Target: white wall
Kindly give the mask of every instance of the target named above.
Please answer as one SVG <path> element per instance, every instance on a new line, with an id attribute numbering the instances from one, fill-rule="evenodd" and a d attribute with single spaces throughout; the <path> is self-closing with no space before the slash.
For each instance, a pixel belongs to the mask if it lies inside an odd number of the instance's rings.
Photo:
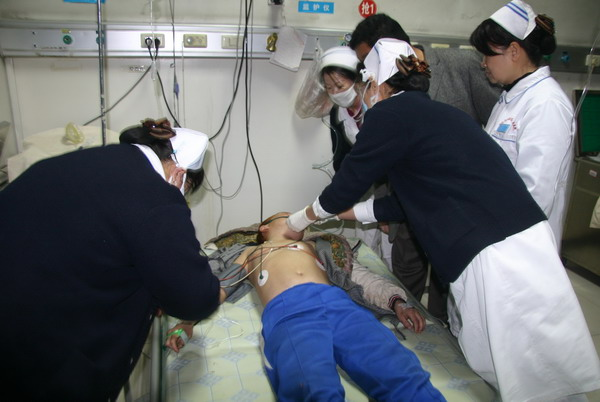
<path id="1" fill-rule="evenodd" d="M 283 210 L 297 210 L 313 200 L 328 181 L 326 174 L 311 169 L 311 164 L 326 161 L 330 156 L 330 143 L 328 129 L 317 119 L 299 119 L 293 111 L 295 98 L 310 62 L 303 62 L 300 71 L 296 73 L 277 67 L 265 60 L 255 60 L 252 64 L 252 83 L 250 133 L 251 145 L 261 174 L 264 197 L 264 216 Z M 24 137 L 64 125 L 70 122 L 82 124 L 99 114 L 98 60 L 84 58 L 14 58 L 15 78 Z M 207 176 L 212 186 L 218 186 L 214 156 L 223 161 L 222 175 L 224 195 L 232 195 L 243 180 L 242 188 L 234 199 L 224 201 L 223 219 L 218 232 L 260 221 L 260 197 L 257 175 L 251 160 L 244 166 L 246 151 L 243 75 L 242 82 L 233 111 L 229 135 L 221 134 L 213 142 L 217 151 L 209 149 Z M 182 125 L 212 135 L 218 130 L 232 95 L 234 59 L 189 59 L 178 63 L 178 79 L 183 88 L 180 98 Z M 108 129 L 119 131 L 147 117 L 169 116 L 158 89 L 158 82 L 148 77 L 107 117 Z M 129 66 L 148 65 L 147 60 L 135 59 L 108 59 L 106 73 L 106 96 L 108 107 L 130 88 L 140 75 L 129 71 Z M 216 234 L 216 223 L 221 212 L 219 198 L 204 191 L 193 199 L 194 218 L 200 239 L 204 241 Z M 170 101 L 173 76 L 167 60 L 160 60 L 159 70 Z"/>
<path id="2" fill-rule="evenodd" d="M 294 112 L 294 101 L 311 61 L 303 61 L 298 72 L 282 69 L 262 59 L 252 62 L 250 141 L 261 174 L 264 197 L 263 218 L 279 210 L 294 211 L 313 201 L 330 179 L 324 173 L 311 168 L 312 164 L 329 160 L 331 148 L 328 129 L 317 119 L 299 119 Z M 10 104 L 20 112 L 21 135 L 25 137 L 72 122 L 82 124 L 99 114 L 98 60 L 93 58 L 10 58 L 14 73 L 12 83 L 18 95 L 9 100 L 4 71 L 0 70 L 0 120 L 11 120 Z M 210 192 L 204 191 L 193 197 L 192 210 L 198 236 L 202 243 L 219 232 L 260 221 L 260 198 L 257 176 L 251 159 L 244 165 L 246 146 L 243 77 L 232 115 L 230 134 L 217 137 L 208 157 L 207 177 L 212 186 L 219 186 L 215 160 L 222 161 L 223 194 L 231 196 L 242 182 L 242 187 L 233 199 L 222 200 Z M 182 125 L 212 135 L 218 130 L 232 95 L 234 59 L 196 59 L 177 60 L 178 79 L 182 89 L 179 114 Z M 477 21 L 486 17 L 506 1 L 487 1 L 482 4 L 474 0 L 445 1 L 425 0 L 414 2 L 395 0 L 378 0 L 379 10 L 398 18 L 410 33 L 435 33 L 466 37 Z M 57 0 L 0 0 L 0 18 L 68 21 L 86 18 L 92 22 L 95 5 L 67 4 Z M 156 82 L 148 77 L 107 117 L 108 128 L 118 131 L 147 117 L 169 116 Z M 556 0 L 537 0 L 531 4 L 548 7 L 547 13 L 561 20 L 576 14 L 581 29 L 575 29 L 573 21 L 569 22 L 572 29 L 559 30 L 559 38 L 565 38 L 577 45 L 591 45 L 593 33 L 598 29 L 599 1 L 573 0 L 568 3 Z M 175 0 L 178 23 L 203 22 L 237 23 L 238 1 L 226 0 L 211 2 Z M 287 0 L 286 16 L 288 24 L 321 28 L 344 28 L 350 31 L 360 19 L 356 10 L 359 1 L 335 1 L 335 16 L 301 15 L 295 11 L 298 2 Z M 130 66 L 148 66 L 148 59 L 108 58 L 106 64 L 106 102 L 109 107 L 130 88 L 141 74 L 130 71 Z M 112 21 L 148 22 L 147 0 L 108 1 L 105 8 Z M 586 77 L 582 74 L 555 74 L 567 93 L 583 86 Z M 160 59 L 159 68 L 167 93 L 171 94 L 173 75 L 169 59 Z M 272 16 L 264 0 L 255 3 L 256 18 L 264 24 Z M 166 22 L 166 0 L 154 1 L 155 14 L 158 6 L 162 7 L 162 19 Z M 595 74 L 591 88 L 600 89 L 600 79 Z"/>
<path id="3" fill-rule="evenodd" d="M 377 11 L 387 13 L 398 20 L 409 34 L 429 34 L 447 36 L 467 37 L 477 25 L 509 0 L 375 0 Z M 283 8 L 279 6 L 269 6 L 267 0 L 255 0 L 254 5 L 254 24 L 260 26 L 279 26 L 282 22 L 281 10 L 285 15 L 286 24 L 297 27 L 343 30 L 351 31 L 361 19 L 358 9 L 360 0 L 327 0 L 334 3 L 335 14 L 320 14 L 298 13 L 298 0 L 285 0 Z M 596 0 L 528 0 L 536 12 L 547 14 L 555 19 L 559 35 L 559 42 L 564 45 L 590 45 L 600 25 L 600 2 Z M 0 19 L 20 20 L 79 21 L 96 21 L 96 4 L 82 4 L 66 3 L 62 0 L 0 0 Z M 175 18 L 178 24 L 198 24 L 235 25 L 238 21 L 239 0 L 171 0 L 175 7 Z M 149 24 L 152 3 L 153 22 L 170 23 L 169 0 L 164 0 L 107 0 L 103 6 L 106 23 L 128 23 L 132 22 Z"/>

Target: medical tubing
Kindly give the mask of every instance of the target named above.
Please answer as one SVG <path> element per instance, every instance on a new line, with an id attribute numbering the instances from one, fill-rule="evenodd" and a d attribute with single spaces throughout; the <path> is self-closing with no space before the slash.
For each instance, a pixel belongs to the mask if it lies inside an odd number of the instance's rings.
<path id="1" fill-rule="evenodd" d="M 162 96 L 169 113 L 172 118 L 174 122 L 174 127 L 181 127 L 177 119 L 172 112 L 168 102 L 166 96 L 162 80 L 159 72 L 156 69 L 156 74 L 160 85 Z M 151 38 L 146 38 L 145 43 L 146 43 L 153 65 L 156 61 L 160 44 L 160 40 L 156 37 L 154 40 L 155 53 L 153 57 L 151 49 L 152 41 Z"/>
<path id="2" fill-rule="evenodd" d="M 576 121 L 577 117 L 579 113 L 583 102 L 587 94 L 588 90 L 591 80 L 594 67 L 590 61 L 588 68 L 588 73 L 586 82 L 583 89 L 579 100 L 576 106 L 573 116 L 573 121 Z M 589 55 L 592 56 L 594 51 L 596 47 L 597 42 L 600 37 L 600 30 L 599 30 L 593 43 L 590 49 Z"/>
<path id="3" fill-rule="evenodd" d="M 220 163 L 215 156 L 215 164 L 219 181 L 219 185 L 216 190 L 211 187 L 210 190 L 219 196 L 220 210 L 215 230 L 215 234 L 218 235 L 220 231 L 218 229 L 223 216 L 223 198 L 226 197 L 234 198 L 241 189 L 246 172 L 246 164 L 249 152 L 247 150 L 244 163 L 243 164 L 243 172 L 241 180 L 237 190 L 230 196 L 225 196 L 222 194 L 223 190 L 223 181 L 221 177 L 221 173 L 223 161 L 223 151 L 225 142 L 223 140 L 221 155 L 222 155 Z M 234 102 L 237 96 L 243 64 L 239 63 L 238 51 L 236 48 L 236 60 L 234 68 L 234 74 L 233 79 L 234 91 L 230 102 L 220 127 L 216 134 L 212 135 L 209 139 L 214 148 L 212 140 L 221 133 L 226 123 L 229 123 L 226 139 L 229 134 L 231 123 L 231 119 L 229 119 Z M 238 22 L 238 36 L 240 35 L 241 29 L 242 2 L 240 0 L 240 5 L 239 12 L 240 16 Z M 247 28 L 248 26 L 250 13 L 246 10 L 245 15 L 245 35 L 247 35 Z M 243 46 L 242 62 L 247 59 L 246 48 Z M 208 180 L 205 180 L 209 185 Z"/>
<path id="4" fill-rule="evenodd" d="M 142 75 L 129 90 L 110 107 L 106 109 L 105 114 L 106 114 L 111 111 L 124 99 L 134 90 L 143 79 L 150 71 L 150 69 L 146 69 L 144 73 Z M 81 125 L 86 126 L 93 122 L 102 117 L 101 115 L 100 115 Z"/>
<path id="5" fill-rule="evenodd" d="M 235 277 L 243 270 L 245 270 L 247 265 L 251 262 L 257 259 L 262 258 L 262 260 L 251 270 L 245 275 L 241 278 L 233 283 L 226 285 L 221 286 L 224 288 L 232 287 L 238 284 L 250 276 L 256 269 L 260 269 L 259 277 L 263 278 L 262 277 L 262 265 L 272 252 L 284 248 L 288 248 L 294 244 L 298 241 L 293 241 L 289 243 L 281 246 L 260 246 L 255 248 L 246 258 L 244 262 L 240 267 L 237 272 L 228 277 L 220 279 L 220 281 L 223 281 L 231 279 Z M 318 258 L 312 254 L 300 248 L 297 249 L 310 255 L 320 262 Z M 251 256 L 261 249 L 261 255 L 250 258 Z M 268 253 L 263 257 L 264 254 L 262 250 L 268 249 L 269 249 Z"/>
<path id="6" fill-rule="evenodd" d="M 231 279 L 236 276 L 245 269 L 248 264 L 256 259 L 263 257 L 262 251 L 264 248 L 257 247 L 247 256 L 244 262 L 240 267 L 236 273 L 229 277 L 221 279 L 222 282 L 226 280 Z M 273 251 L 270 249 L 266 256 L 256 266 L 240 279 L 230 284 L 220 286 L 223 288 L 227 288 L 235 286 L 243 281 L 251 275 L 257 269 L 262 266 L 262 264 L 270 254 Z M 256 251 L 261 250 L 261 255 L 255 257 L 251 259 L 250 258 Z"/>
<path id="7" fill-rule="evenodd" d="M 181 127 L 177 119 L 174 115 L 169 106 L 164 89 L 161 77 L 159 72 L 157 70 L 157 75 L 159 82 L 164 102 L 168 110 L 170 115 L 172 118 L 174 122 L 174 126 L 177 127 Z"/>
<path id="8" fill-rule="evenodd" d="M 98 31 L 98 43 L 99 65 L 99 81 L 100 101 L 100 105 L 101 113 L 100 111 L 101 123 L 101 132 L 102 146 L 106 145 L 106 121 L 105 98 L 104 64 L 105 44 L 105 31 L 102 22 L 102 12 L 101 1 L 97 0 L 97 9 Z"/>
<path id="9" fill-rule="evenodd" d="M 250 91 L 251 63 L 249 62 L 250 58 L 247 58 L 245 65 L 245 110 L 246 114 L 245 118 L 246 126 L 246 132 L 247 146 L 249 150 L 251 159 L 255 168 L 259 187 L 260 203 L 260 220 L 263 221 L 263 213 L 264 203 L 262 179 L 258 165 L 252 149 L 250 138 L 250 118 L 251 104 Z M 248 25 L 246 25 L 244 36 L 244 48 L 246 51 L 246 55 L 248 55 Z M 252 0 L 250 0 L 250 6 L 246 15 L 247 21 L 252 9 Z"/>
<path id="10" fill-rule="evenodd" d="M 237 75 L 233 93 L 232 98 L 225 113 L 223 120 L 220 127 L 214 135 L 209 138 L 209 141 L 211 141 L 219 135 L 224 127 L 228 117 L 230 114 L 234 103 L 236 98 L 237 92 L 239 88 L 240 80 L 241 75 L 244 64 L 244 62 L 247 63 L 248 56 L 246 43 L 248 35 L 248 23 L 250 14 L 248 8 L 246 8 L 245 18 L 245 25 L 244 34 L 243 38 L 245 46 L 242 47 L 242 52 L 241 61 Z M 250 9 L 252 6 L 252 0 L 250 2 Z M 237 66 L 237 58 L 236 60 L 236 68 Z"/>
<path id="11" fill-rule="evenodd" d="M 333 145 L 333 151 L 332 156 L 328 161 L 320 163 L 321 164 L 313 164 L 312 167 L 314 169 L 320 169 L 332 163 L 334 159 L 335 154 L 339 146 L 339 140 L 340 134 L 338 130 L 331 123 L 327 123 L 324 116 L 322 117 L 321 118 L 321 122 L 328 128 L 335 133 L 335 143 L 331 145 Z M 329 173 L 330 178 L 332 177 L 331 173 L 330 175 Z"/>
<path id="12" fill-rule="evenodd" d="M 174 96 L 173 100 L 174 106 L 176 110 L 176 114 L 179 115 L 179 85 L 177 77 L 177 72 L 175 42 L 175 15 L 174 17 L 175 9 L 175 5 L 174 0 L 169 0 L 169 6 L 171 18 L 172 40 L 172 55 L 173 59 L 172 63 L 173 71 L 173 90 Z"/>

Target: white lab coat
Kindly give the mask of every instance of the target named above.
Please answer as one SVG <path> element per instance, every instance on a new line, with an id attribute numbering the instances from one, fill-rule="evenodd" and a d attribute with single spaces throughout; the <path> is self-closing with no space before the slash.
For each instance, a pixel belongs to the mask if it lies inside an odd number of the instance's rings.
<path id="1" fill-rule="evenodd" d="M 555 237 L 557 248 L 560 248 L 566 204 L 568 178 L 573 162 L 573 141 L 575 130 L 572 103 L 558 84 L 550 75 L 550 67 L 541 67 L 530 75 L 521 80 L 508 92 L 504 91 L 494 108 L 485 130 L 491 135 L 507 154 L 535 200 L 547 216 Z"/>
<path id="2" fill-rule="evenodd" d="M 456 281 L 451 283 L 448 312 L 452 332 L 456 336 L 470 367 L 499 391 L 503 402 L 545 402 L 563 400 L 565 396 L 584 393 L 600 388 L 600 361 L 580 305 L 558 254 L 552 250 L 552 232 L 548 222 L 542 222 L 487 247 L 474 257 Z"/>
<path id="3" fill-rule="evenodd" d="M 349 114 L 347 108 L 338 107 L 338 120 L 343 122 L 344 126 L 345 134 L 344 132 L 346 138 L 350 144 L 354 145 L 356 141 L 356 135 L 358 134 L 359 130 L 356 120 Z"/>

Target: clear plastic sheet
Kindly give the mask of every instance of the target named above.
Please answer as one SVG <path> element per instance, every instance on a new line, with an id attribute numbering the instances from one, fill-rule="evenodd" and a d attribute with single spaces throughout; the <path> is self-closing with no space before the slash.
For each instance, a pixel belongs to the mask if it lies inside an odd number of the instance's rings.
<path id="1" fill-rule="evenodd" d="M 310 117 L 320 118 L 328 115 L 333 105 L 319 77 L 320 73 L 320 59 L 322 50 L 317 42 L 317 46 L 312 64 L 307 73 L 296 99 L 295 106 L 296 114 L 302 119 Z"/>

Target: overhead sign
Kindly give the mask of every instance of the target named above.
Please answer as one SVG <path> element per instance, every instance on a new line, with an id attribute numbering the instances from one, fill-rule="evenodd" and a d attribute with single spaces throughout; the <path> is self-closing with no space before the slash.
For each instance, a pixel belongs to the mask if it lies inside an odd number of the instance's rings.
<path id="1" fill-rule="evenodd" d="M 298 12 L 307 13 L 315 13 L 334 14 L 334 2 L 326 2 L 304 1 L 299 1 L 298 6 Z"/>
<path id="2" fill-rule="evenodd" d="M 360 15 L 364 18 L 369 17 L 369 16 L 377 13 L 377 8 L 376 3 L 372 0 L 362 0 L 362 1 L 358 7 Z"/>

